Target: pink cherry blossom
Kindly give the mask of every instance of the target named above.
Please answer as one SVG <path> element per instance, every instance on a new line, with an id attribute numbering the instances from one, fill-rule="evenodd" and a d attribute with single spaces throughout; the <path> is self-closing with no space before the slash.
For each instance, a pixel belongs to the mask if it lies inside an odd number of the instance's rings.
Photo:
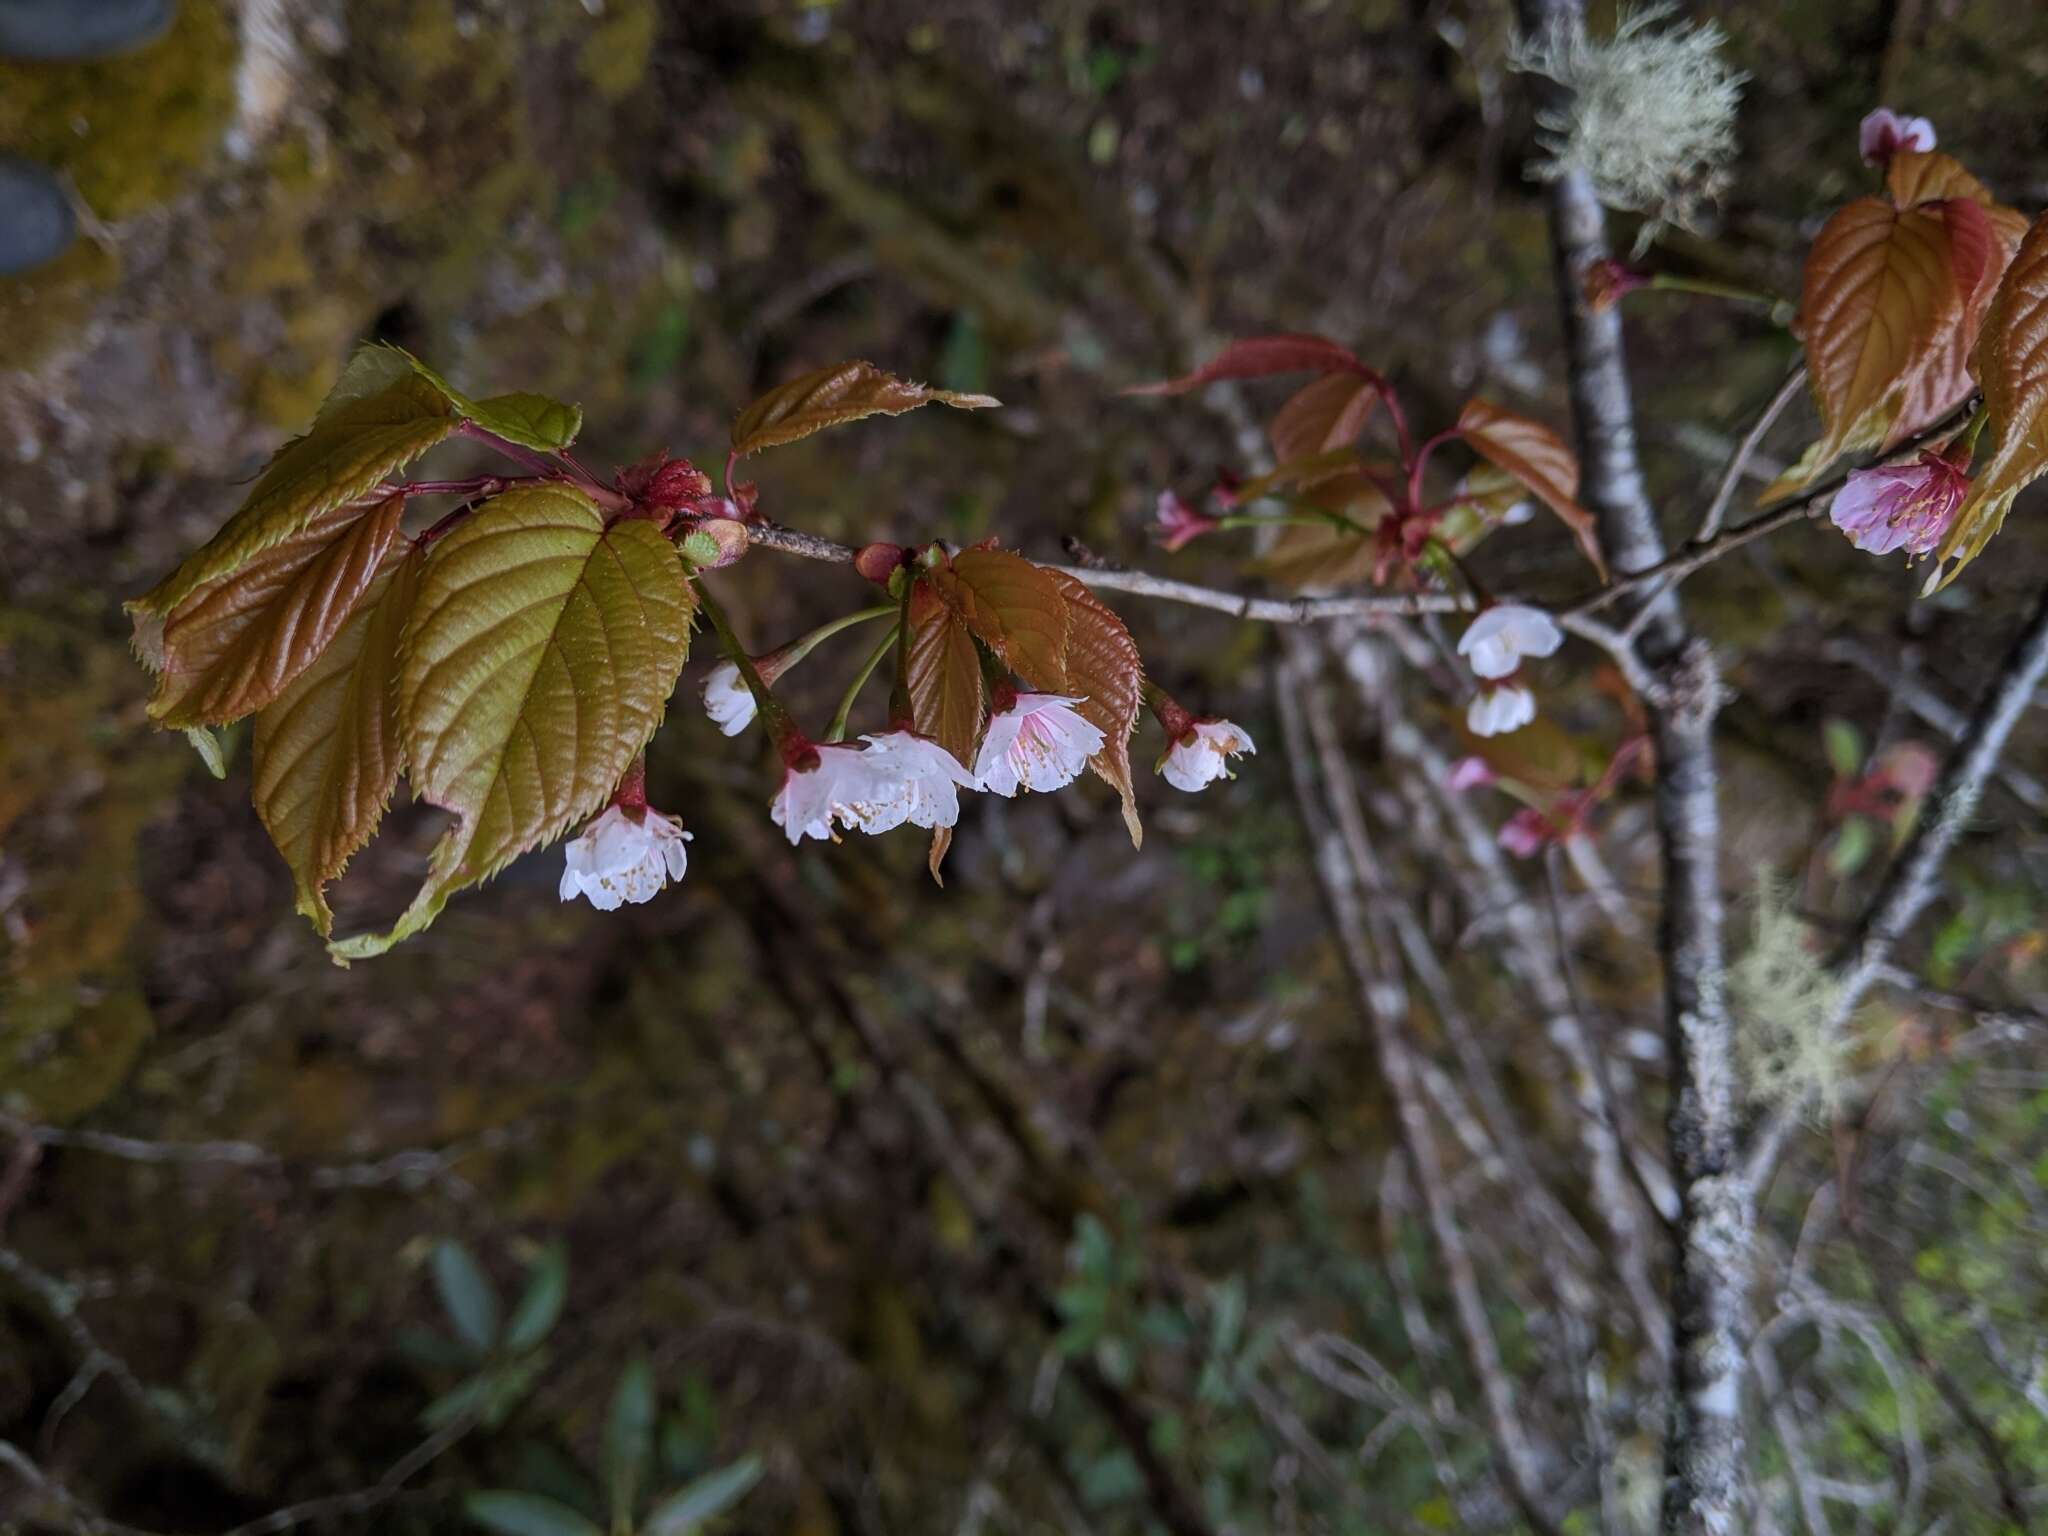
<path id="1" fill-rule="evenodd" d="M 684 844 L 692 838 L 673 818 L 641 806 L 637 811 L 616 803 L 585 824 L 578 836 L 565 845 L 565 868 L 558 892 L 564 903 L 582 895 L 597 909 L 611 912 L 624 903 L 642 903 L 652 898 L 671 880 L 681 880 L 686 870 L 687 854 Z"/>
<path id="2" fill-rule="evenodd" d="M 996 711 L 988 726 L 975 765 L 976 788 L 1008 798 L 1015 796 L 1020 788 L 1040 792 L 1054 791 L 1072 782 L 1105 743 L 1105 734 L 1073 709 L 1082 699 L 1021 691 L 1007 707 Z"/>
<path id="3" fill-rule="evenodd" d="M 1460 759 L 1452 765 L 1446 779 L 1446 787 L 1453 792 L 1462 792 L 1491 785 L 1496 781 L 1496 776 L 1489 764 L 1481 757 L 1473 754 Z"/>
<path id="4" fill-rule="evenodd" d="M 1532 808 L 1526 807 L 1519 810 L 1500 828 L 1496 838 L 1500 847 L 1514 856 L 1523 858 L 1532 857 L 1544 847 L 1553 837 L 1552 829 L 1542 813 Z"/>
<path id="5" fill-rule="evenodd" d="M 1859 127 L 1859 145 L 1862 158 L 1869 165 L 1884 165 L 1899 151 L 1928 152 L 1936 147 L 1936 134 L 1930 119 L 1894 113 L 1890 108 L 1879 107 L 1864 117 Z"/>
<path id="6" fill-rule="evenodd" d="M 1179 550 L 1194 539 L 1216 531 L 1221 525 L 1218 519 L 1196 511 L 1171 490 L 1160 492 L 1156 507 L 1155 537 L 1164 549 L 1170 552 Z"/>
<path id="7" fill-rule="evenodd" d="M 1530 723 L 1536 716 L 1536 701 L 1530 690 L 1515 684 L 1494 684 L 1481 687 L 1469 704 L 1466 717 L 1468 729 L 1476 736 L 1489 737 L 1513 732 Z"/>
<path id="8" fill-rule="evenodd" d="M 1467 657 L 1474 674 L 1483 679 L 1502 679 L 1517 671 L 1523 657 L 1548 657 L 1562 645 L 1563 634 L 1553 619 L 1543 611 L 1521 604 L 1499 603 L 1482 611 L 1459 638 L 1458 653 Z"/>
<path id="9" fill-rule="evenodd" d="M 1970 484 L 1961 470 L 1937 453 L 1924 451 L 1917 462 L 1852 472 L 1833 502 L 1830 517 L 1858 549 L 1881 555 L 1903 547 L 1912 555 L 1927 555 L 1938 545 L 1952 523 Z"/>
<path id="10" fill-rule="evenodd" d="M 974 788 L 974 780 L 942 746 L 909 731 L 864 736 L 865 748 L 833 743 L 814 745 L 786 770 L 783 785 L 772 803 L 771 815 L 793 846 L 805 837 L 831 839 L 835 820 L 842 827 L 877 835 L 908 822 L 923 827 L 952 827 L 958 818 L 958 787 Z"/>
<path id="11" fill-rule="evenodd" d="M 1229 758 L 1256 751 L 1249 734 L 1233 723 L 1222 719 L 1196 720 L 1186 732 L 1170 746 L 1157 765 L 1157 770 L 1172 786 L 1187 792 L 1198 792 L 1219 778 L 1234 777 L 1228 765 Z"/>

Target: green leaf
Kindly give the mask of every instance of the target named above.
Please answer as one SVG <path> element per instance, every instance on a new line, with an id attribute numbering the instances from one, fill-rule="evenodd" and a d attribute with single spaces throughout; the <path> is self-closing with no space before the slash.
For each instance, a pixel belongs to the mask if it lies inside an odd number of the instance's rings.
<path id="1" fill-rule="evenodd" d="M 1867 863 L 1876 846 L 1875 827 L 1869 820 L 1860 816 L 1849 816 L 1839 827 L 1829 850 L 1827 864 L 1830 874 L 1838 878 L 1846 878 L 1854 874 Z"/>
<path id="2" fill-rule="evenodd" d="M 1864 746 L 1861 735 L 1850 722 L 1831 718 L 1824 722 L 1823 729 L 1825 752 L 1833 772 L 1840 778 L 1854 778 L 1859 774 L 1864 760 Z"/>
<path id="3" fill-rule="evenodd" d="M 566 1299 L 569 1272 L 567 1251 L 560 1243 L 550 1245 L 529 1271 L 527 1287 L 513 1313 L 506 1330 L 506 1348 L 514 1354 L 534 1348 L 543 1341 L 558 1321 Z"/>
<path id="4" fill-rule="evenodd" d="M 395 354 L 411 371 L 443 395 L 463 418 L 509 441 L 540 452 L 555 453 L 571 445 L 580 430 L 583 414 L 580 406 L 562 403 L 546 396 L 523 391 L 479 399 L 467 396 L 431 367 L 402 348 L 387 346 L 381 350 Z M 388 362 L 378 365 L 388 370 Z"/>
<path id="5" fill-rule="evenodd" d="M 315 424 L 325 420 L 346 405 L 381 393 L 400 381 L 419 372 L 413 358 L 403 349 L 389 343 L 367 342 L 358 347 L 324 400 L 315 418 Z M 429 377 L 428 382 L 440 386 L 438 378 Z"/>
<path id="6" fill-rule="evenodd" d="M 495 1289 L 466 1246 L 455 1240 L 444 1240 L 436 1244 L 431 1257 L 432 1274 L 443 1308 L 461 1339 L 479 1354 L 488 1352 L 498 1335 L 500 1304 Z"/>
<path id="7" fill-rule="evenodd" d="M 483 1491 L 464 1495 L 464 1513 L 474 1522 L 503 1536 L 602 1536 L 600 1528 L 575 1510 L 543 1496 L 511 1491 Z"/>
<path id="8" fill-rule="evenodd" d="M 606 1491 L 615 1526 L 630 1520 L 653 1453 L 653 1431 L 656 1412 L 656 1397 L 652 1367 L 644 1357 L 635 1357 L 622 1372 L 611 1401 L 604 1435 L 604 1467 Z"/>
<path id="9" fill-rule="evenodd" d="M 900 414 L 934 401 L 962 409 L 976 409 L 1000 405 L 993 397 L 928 387 L 895 377 L 864 361 L 851 361 L 816 370 L 774 388 L 742 410 L 733 422 L 731 439 L 736 458 L 799 440 L 822 429 L 879 414 Z"/>
<path id="10" fill-rule="evenodd" d="M 701 1477 L 657 1506 L 644 1525 L 643 1536 L 690 1536 L 706 1522 L 733 1506 L 753 1488 L 763 1474 L 763 1466 L 758 1457 L 749 1456 Z"/>
<path id="11" fill-rule="evenodd" d="M 204 584 L 238 570 L 257 555 L 297 533 L 325 511 L 365 496 L 381 481 L 448 436 L 458 425 L 445 396 L 426 380 L 408 376 L 373 395 L 343 403 L 317 421 L 308 432 L 279 451 L 230 521 L 161 583 L 129 606 L 154 615 L 167 615 Z"/>
<path id="12" fill-rule="evenodd" d="M 987 713 L 980 658 L 969 626 L 956 608 L 941 602 L 932 602 L 914 631 L 908 654 L 908 684 L 916 730 L 944 746 L 971 773 Z"/>
<path id="13" fill-rule="evenodd" d="M 254 808 L 293 875 L 297 908 L 326 937 L 333 922 L 323 891 L 375 831 L 403 768 L 395 683 L 399 641 L 414 602 L 423 560 L 417 553 L 386 552 L 385 567 L 349 620 L 310 666 L 255 718 L 252 754 Z"/>
<path id="14" fill-rule="evenodd" d="M 146 641 L 138 634 L 138 649 L 148 646 L 159 677 L 147 712 L 160 723 L 179 728 L 228 723 L 265 707 L 316 661 L 354 613 L 399 536 L 405 498 L 394 495 L 367 507 L 353 502 L 321 512 L 301 530 L 249 559 L 234 572 L 206 583 L 176 606 Z M 137 623 L 154 628 L 155 617 L 143 613 Z"/>
<path id="15" fill-rule="evenodd" d="M 584 420 L 581 406 L 563 403 L 539 394 L 518 392 L 472 401 L 457 395 L 456 406 L 478 426 L 512 442 L 542 452 L 559 452 L 573 444 Z"/>
<path id="16" fill-rule="evenodd" d="M 1071 607 L 1053 574 L 1008 551 L 987 547 L 968 549 L 927 571 L 925 579 L 933 592 L 960 613 L 969 628 L 1003 663 L 1043 691 L 1067 692 L 1066 659 Z"/>
<path id="17" fill-rule="evenodd" d="M 551 840 L 602 805 L 657 726 L 686 654 L 694 600 L 676 551 L 646 520 L 625 520 L 607 528 L 597 508 L 582 493 L 557 485 L 534 485 L 503 493 L 432 548 L 401 649 L 399 707 L 409 778 L 418 794 L 460 818 L 436 847 L 424 887 L 391 931 L 329 946 L 342 961 L 380 953 L 431 923 L 453 891 L 489 878 L 518 854 Z"/>

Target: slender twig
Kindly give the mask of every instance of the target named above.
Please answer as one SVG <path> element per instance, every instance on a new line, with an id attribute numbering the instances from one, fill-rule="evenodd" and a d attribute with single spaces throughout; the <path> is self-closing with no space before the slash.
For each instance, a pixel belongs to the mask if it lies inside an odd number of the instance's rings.
<path id="1" fill-rule="evenodd" d="M 1730 459 L 1693 541 L 1697 545 L 1711 541 L 1719 532 L 1727 509 L 1763 440 L 1782 413 L 1798 395 L 1805 383 L 1806 374 L 1803 361 L 1794 367 L 1746 434 Z"/>
<path id="2" fill-rule="evenodd" d="M 31 1489 L 53 1505 L 72 1530 L 87 1536 L 155 1536 L 150 1532 L 109 1520 L 99 1514 L 25 1452 L 11 1442 L 0 1440 L 0 1467 L 6 1467 Z"/>
<path id="3" fill-rule="evenodd" d="M 274 1536 L 302 1525 L 335 1517 L 362 1515 L 398 1496 L 409 1481 L 468 1434 L 477 1424 L 474 1415 L 460 1415 L 392 1464 L 376 1482 L 364 1488 L 302 1501 L 231 1529 L 224 1536 Z"/>

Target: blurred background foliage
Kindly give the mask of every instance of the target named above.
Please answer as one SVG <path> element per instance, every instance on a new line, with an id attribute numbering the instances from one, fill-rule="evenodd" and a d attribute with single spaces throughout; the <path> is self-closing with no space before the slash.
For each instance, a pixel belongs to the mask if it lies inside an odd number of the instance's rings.
<path id="1" fill-rule="evenodd" d="M 1273 637 L 1215 616 L 1119 603 L 1163 682 L 1245 723 L 1265 750 L 1200 802 L 1150 792 L 1141 856 L 1100 787 L 970 809 L 938 892 L 911 837 L 791 854 L 772 832 L 759 736 L 721 740 L 695 709 L 696 661 L 650 754 L 651 792 L 697 832 L 683 887 L 615 918 L 556 902 L 557 853 L 528 858 L 389 959 L 337 971 L 303 923 L 245 797 L 246 743 L 218 786 L 176 737 L 151 733 L 118 606 L 219 523 L 266 454 L 308 417 L 358 338 L 397 340 L 474 392 L 532 388 L 583 403 L 591 462 L 663 448 L 715 463 L 733 409 L 792 370 L 850 356 L 1006 401 L 1001 413 L 929 413 L 815 438 L 759 465 L 764 511 L 833 537 L 1003 538 L 1047 558 L 1063 534 L 1135 563 L 1157 491 L 1197 492 L 1240 444 L 1202 408 L 1114 398 L 1228 331 L 1319 329 L 1355 345 L 1437 419 L 1476 387 L 1565 423 L 1543 208 L 1522 174 L 1532 126 L 1493 0 L 582 0 L 183 0 L 175 31 L 146 54 L 87 67 L 0 63 L 0 146 L 58 163 L 97 222 L 56 266 L 0 286 L 0 1434 L 113 1518 L 163 1532 L 219 1531 L 291 1501 L 364 1486 L 453 1425 L 429 1472 L 337 1530 L 453 1531 L 545 1501 L 605 1528 L 620 1455 L 637 1462 L 629 1521 L 721 1470 L 759 1482 L 717 1518 L 759 1532 L 1506 1529 L 1517 1518 L 1496 1492 L 1342 963 L 1325 930 L 1267 683 Z M 1776 1528 L 1799 1525 L 1793 1462 L 1834 1480 L 1833 1529 L 2005 1531 L 1997 1487 L 2048 1484 L 2042 794 L 2032 725 L 1924 937 L 1929 970 L 1865 1016 L 1860 1061 L 1880 1087 L 1802 1144 L 1771 1190 L 1759 1323 L 1761 1467 Z M 1731 895 L 1774 873 L 1823 934 L 1869 891 L 1890 829 L 1828 801 L 1900 739 L 1945 745 L 1909 691 L 1965 709 L 2048 563 L 2038 516 L 2021 515 L 1964 585 L 1919 605 L 1903 572 L 1808 530 L 1717 565 L 1688 590 L 1740 693 L 1726 720 Z M 1671 266 L 1788 294 L 1818 217 L 1863 186 L 1854 124 L 1878 100 L 1934 116 L 1945 147 L 2030 214 L 2048 200 L 2048 24 L 2029 0 L 1733 0 L 1713 7 L 1750 82 L 1738 176 L 1716 232 L 1666 242 Z M 1619 1306 L 1594 1338 L 1564 1328 L 1510 1171 L 1446 1138 L 1511 1372 L 1578 1468 L 1576 1532 L 1655 1503 L 1655 1351 Z M 1650 461 L 1677 537 L 1793 353 L 1762 312 L 1649 293 L 1629 308 Z M 1608 900 L 1567 892 L 1567 927 L 1634 1140 L 1654 1148 L 1661 1112 L 1649 822 L 1635 790 L 1603 822 Z M 1497 951 L 1499 927 L 1415 845 L 1393 843 L 1394 871 L 1456 971 L 1538 1167 L 1570 1172 L 1572 1102 Z M 723 578 L 744 633 L 762 648 L 863 600 L 852 574 L 760 554 Z M 344 928 L 388 918 L 422 871 L 436 816 L 403 806 L 338 892 Z M 1582 584 L 1563 541 L 1533 527 L 1488 542 L 1488 576 L 1560 592 Z M 1562 658 L 1544 672 L 1562 723 L 1611 747 L 1613 703 Z M 554 1276 L 560 1314 L 522 1344 L 478 1310 Z M 795 676 L 810 719 L 829 711 L 852 654 Z M 1390 827 L 1415 821 L 1361 745 L 1369 809 Z M 0 1523 L 60 1520 L 0 1467 Z M 1247 582 L 1210 540 L 1173 569 Z M 1454 1064 L 1456 1041 L 1418 1004 L 1424 1049 Z"/>

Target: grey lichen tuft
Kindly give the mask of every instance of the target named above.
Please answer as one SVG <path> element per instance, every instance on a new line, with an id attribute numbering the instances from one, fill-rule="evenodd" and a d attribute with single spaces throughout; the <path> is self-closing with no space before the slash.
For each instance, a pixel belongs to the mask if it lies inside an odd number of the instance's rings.
<path id="1" fill-rule="evenodd" d="M 1841 983 L 1811 944 L 1809 926 L 1797 915 L 1790 894 L 1766 871 L 1758 876 L 1751 944 L 1729 971 L 1729 1001 L 1734 1019 L 1737 1064 L 1747 1096 L 1757 1106 L 1794 1112 L 1809 1111 L 1831 1120 L 1841 1101 L 1852 1034 L 1830 1028 L 1841 994 Z"/>
<path id="2" fill-rule="evenodd" d="M 1647 216 L 1636 246 L 1639 256 L 1664 224 L 1694 230 L 1705 207 L 1725 192 L 1736 147 L 1733 123 L 1745 77 L 1720 56 L 1725 34 L 1714 23 L 1665 25 L 1674 7 L 1658 3 L 1638 11 L 1622 10 L 1612 38 L 1594 39 L 1577 16 L 1534 36 L 1518 38 L 1510 50 L 1510 67 L 1549 78 L 1571 92 L 1568 103 L 1538 114 L 1539 142 L 1545 155 L 1528 167 L 1533 179 L 1555 180 L 1572 170 L 1584 170 L 1602 204 Z"/>

